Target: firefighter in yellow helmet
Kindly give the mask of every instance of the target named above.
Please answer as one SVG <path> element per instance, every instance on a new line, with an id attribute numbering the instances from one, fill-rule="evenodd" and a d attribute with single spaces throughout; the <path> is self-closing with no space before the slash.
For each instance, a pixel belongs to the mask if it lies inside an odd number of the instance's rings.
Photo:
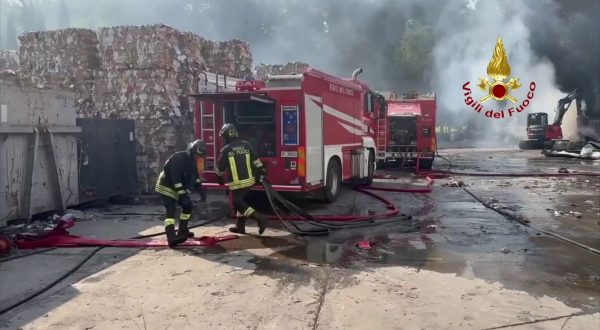
<path id="1" fill-rule="evenodd" d="M 167 236 L 168 243 L 171 247 L 184 242 L 189 238 L 194 236 L 193 232 L 189 232 L 188 225 L 193 208 L 193 204 L 188 194 L 193 189 L 199 192 L 203 202 L 207 198 L 202 186 L 197 167 L 197 159 L 205 156 L 206 150 L 206 144 L 201 140 L 196 140 L 188 144 L 187 150 L 179 151 L 170 156 L 164 165 L 156 184 L 155 189 L 161 196 L 163 204 L 166 210 L 165 225 L 165 232 Z M 175 219 L 176 209 L 178 205 L 182 208 L 180 215 L 178 233 L 175 232 Z"/>
<path id="2" fill-rule="evenodd" d="M 230 123 L 225 123 L 221 129 L 219 135 L 224 138 L 226 144 L 221 150 L 217 165 L 216 173 L 220 184 L 224 184 L 223 174 L 229 169 L 231 181 L 228 185 L 233 198 L 233 205 L 236 211 L 244 216 L 238 218 L 236 226 L 229 229 L 231 232 L 245 234 L 245 218 L 252 218 L 258 222 L 259 230 L 259 234 L 262 234 L 266 228 L 269 221 L 268 217 L 257 212 L 250 206 L 246 203 L 245 199 L 252 186 L 266 174 L 265 168 L 254 150 L 249 143 L 238 138 L 238 133 L 236 127 Z"/>

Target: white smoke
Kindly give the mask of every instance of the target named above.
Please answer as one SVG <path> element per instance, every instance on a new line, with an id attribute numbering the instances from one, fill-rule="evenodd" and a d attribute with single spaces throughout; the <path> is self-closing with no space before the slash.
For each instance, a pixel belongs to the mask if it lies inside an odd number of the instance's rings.
<path id="1" fill-rule="evenodd" d="M 438 107 L 441 111 L 451 111 L 459 122 L 474 121 L 477 126 L 482 126 L 488 131 L 500 131 L 506 137 L 515 137 L 519 139 L 526 139 L 525 129 L 527 112 L 548 112 L 550 123 L 554 118 L 554 109 L 558 100 L 565 95 L 557 87 L 553 65 L 547 60 L 535 55 L 530 45 L 530 33 L 525 23 L 532 10 L 525 0 L 504 1 L 484 0 L 453 1 L 446 7 L 437 27 L 437 33 L 442 36 L 436 45 L 434 51 L 435 67 L 434 74 L 436 78 L 434 83 L 439 96 Z M 519 77 L 523 86 L 512 94 L 519 100 L 518 105 L 526 98 L 530 82 L 534 81 L 537 85 L 533 101 L 528 105 L 527 110 L 502 119 L 486 118 L 483 113 L 478 113 L 465 104 L 462 85 L 469 80 L 476 100 L 488 94 L 477 87 L 478 79 L 487 77 L 487 66 L 492 56 L 498 36 L 502 38 L 512 71 L 511 77 Z M 484 109 L 505 110 L 516 105 L 509 102 L 501 103 L 491 100 L 484 103 Z M 499 138 L 490 134 L 483 138 L 481 145 Z"/>

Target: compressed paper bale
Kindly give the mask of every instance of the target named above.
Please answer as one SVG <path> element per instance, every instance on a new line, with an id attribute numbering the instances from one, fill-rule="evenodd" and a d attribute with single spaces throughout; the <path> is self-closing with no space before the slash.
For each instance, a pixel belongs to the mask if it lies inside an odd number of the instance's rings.
<path id="1" fill-rule="evenodd" d="M 86 118 L 125 118 L 136 120 L 136 141 L 138 180 L 141 192 L 152 192 L 155 180 L 162 164 L 172 152 L 183 148 L 194 136 L 192 103 L 188 95 L 197 91 L 197 78 L 200 71 L 208 69 L 213 72 L 238 77 L 249 71 L 252 65 L 252 58 L 248 44 L 238 40 L 215 42 L 189 32 L 182 32 L 163 24 L 144 26 L 123 26 L 102 28 L 97 31 L 85 29 L 71 29 L 26 33 L 20 37 L 21 43 L 19 54 L 21 65 L 19 73 L 23 80 L 41 87 L 58 85 L 70 88 L 75 91 L 79 104 L 78 116 Z"/>
<path id="2" fill-rule="evenodd" d="M 18 51 L 14 50 L 8 50 L 0 49 L 0 71 L 4 70 L 8 70 L 17 71 L 19 68 L 19 60 Z"/>
<path id="3" fill-rule="evenodd" d="M 306 63 L 300 62 L 288 62 L 287 64 L 277 65 L 271 65 L 261 64 L 255 68 L 256 72 L 256 78 L 262 80 L 266 80 L 269 75 L 282 75 L 297 74 L 301 74 L 309 70 L 310 66 Z"/>

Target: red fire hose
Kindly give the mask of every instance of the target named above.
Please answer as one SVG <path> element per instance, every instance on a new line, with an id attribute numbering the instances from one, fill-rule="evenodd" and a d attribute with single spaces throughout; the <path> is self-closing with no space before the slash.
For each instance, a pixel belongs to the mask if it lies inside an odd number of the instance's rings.
<path id="1" fill-rule="evenodd" d="M 17 234 L 14 243 L 17 248 L 22 249 L 31 249 L 53 247 L 112 247 L 135 248 L 168 248 L 168 243 L 164 240 L 117 239 L 113 240 L 93 239 L 69 234 L 67 230 L 75 225 L 75 219 L 71 218 L 66 220 L 59 220 L 55 227 L 47 233 L 34 235 L 26 234 Z M 176 247 L 185 247 L 212 246 L 219 242 L 230 240 L 238 238 L 237 234 L 222 236 L 209 237 L 205 236 L 189 239 L 185 242 Z"/>
<path id="2" fill-rule="evenodd" d="M 467 176 L 486 177 L 558 177 L 581 176 L 588 176 L 595 177 L 600 176 L 600 173 L 594 172 L 581 172 L 559 173 L 493 173 L 471 172 L 458 172 L 452 171 L 430 170 L 425 171 L 417 171 L 417 177 L 442 178 L 446 177 L 449 175 Z"/>

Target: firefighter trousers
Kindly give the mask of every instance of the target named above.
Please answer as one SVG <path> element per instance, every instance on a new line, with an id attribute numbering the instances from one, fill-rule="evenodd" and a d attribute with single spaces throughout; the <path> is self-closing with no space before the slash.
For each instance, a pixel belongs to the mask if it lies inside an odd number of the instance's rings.
<path id="1" fill-rule="evenodd" d="M 172 198 L 161 194 L 161 198 L 164 206 L 166 210 L 165 222 L 165 226 L 171 225 L 175 225 L 175 217 L 178 204 L 181 208 L 180 221 L 187 221 L 191 218 L 191 214 L 193 209 L 193 204 L 189 196 L 185 195 L 181 196 L 178 201 Z"/>
<path id="2" fill-rule="evenodd" d="M 250 191 L 250 187 L 232 190 L 229 191 L 232 195 L 233 204 L 235 211 L 239 212 L 243 217 L 249 217 L 253 215 L 256 211 L 251 207 L 247 204 L 245 200 L 248 195 Z"/>

